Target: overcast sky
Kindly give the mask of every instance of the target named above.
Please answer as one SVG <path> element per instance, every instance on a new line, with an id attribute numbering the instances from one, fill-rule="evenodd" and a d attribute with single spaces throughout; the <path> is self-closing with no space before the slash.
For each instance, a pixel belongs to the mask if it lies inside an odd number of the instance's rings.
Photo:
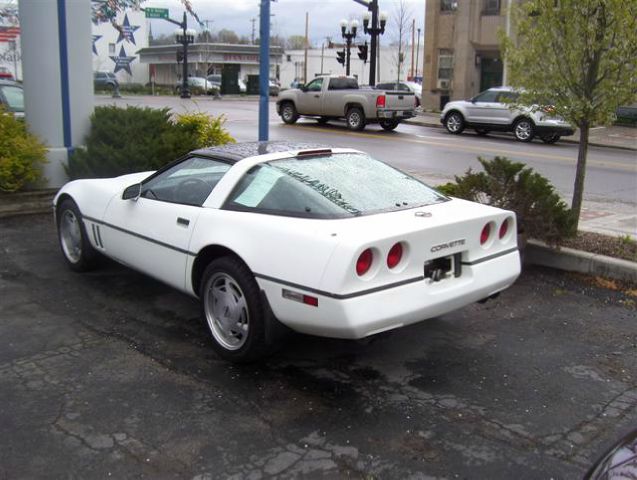
<path id="1" fill-rule="evenodd" d="M 287 37 L 293 35 L 304 35 L 305 23 L 305 13 L 309 12 L 310 22 L 309 34 L 311 42 L 318 45 L 327 36 L 331 36 L 335 39 L 340 38 L 340 30 L 339 23 L 341 19 L 357 18 L 360 22 L 366 9 L 352 0 L 279 0 L 271 4 L 272 22 L 272 34 Z M 234 30 L 237 34 L 250 36 L 252 27 L 250 19 L 257 18 L 256 26 L 256 36 L 259 36 L 258 30 L 259 0 L 191 0 L 193 9 L 202 20 L 211 20 L 211 30 L 216 31 L 224 28 Z M 145 7 L 158 7 L 169 8 L 172 19 L 180 17 L 184 9 L 181 0 L 146 0 L 140 6 Z M 404 0 L 408 10 L 416 21 L 416 27 L 423 29 L 425 0 Z M 398 0 L 379 0 L 380 9 L 387 11 L 390 17 L 388 28 L 393 28 L 392 17 L 397 10 Z M 163 33 L 169 34 L 173 32 L 175 26 L 162 20 L 152 20 L 152 30 L 155 35 Z M 390 41 L 394 32 L 387 32 L 386 36 Z M 195 23 L 191 16 L 188 24 Z"/>

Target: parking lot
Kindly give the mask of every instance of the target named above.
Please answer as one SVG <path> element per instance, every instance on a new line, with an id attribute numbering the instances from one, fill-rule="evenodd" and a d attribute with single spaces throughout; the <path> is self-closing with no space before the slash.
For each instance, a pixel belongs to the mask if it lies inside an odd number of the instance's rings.
<path id="1" fill-rule="evenodd" d="M 53 478 L 189 478 L 201 480 L 221 478 L 366 478 L 577 479 L 607 447 L 637 425 L 637 314 L 634 296 L 596 287 L 579 277 L 532 268 L 495 301 L 465 309 L 363 342 L 354 342 L 296 336 L 273 358 L 255 365 L 236 366 L 220 361 L 213 353 L 196 301 L 125 267 L 109 262 L 93 273 L 81 275 L 68 271 L 58 250 L 51 216 L 31 216 L 0 219 L 0 479 Z"/>

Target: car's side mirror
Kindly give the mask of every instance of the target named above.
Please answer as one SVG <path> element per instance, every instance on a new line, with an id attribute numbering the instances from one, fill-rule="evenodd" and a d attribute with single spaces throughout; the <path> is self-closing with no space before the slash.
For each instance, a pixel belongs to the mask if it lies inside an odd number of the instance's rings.
<path id="1" fill-rule="evenodd" d="M 299 86 L 300 90 L 304 92 L 307 92 L 308 91 L 308 87 L 306 85 L 303 85 Z"/>
<path id="2" fill-rule="evenodd" d="M 122 195 L 122 199 L 125 200 L 133 200 L 135 201 L 140 197 L 141 193 L 142 184 L 138 183 L 130 186 L 125 189 Z"/>

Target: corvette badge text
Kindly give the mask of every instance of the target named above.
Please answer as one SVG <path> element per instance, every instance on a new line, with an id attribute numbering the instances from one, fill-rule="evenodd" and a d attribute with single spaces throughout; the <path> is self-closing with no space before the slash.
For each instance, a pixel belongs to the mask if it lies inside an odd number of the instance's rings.
<path id="1" fill-rule="evenodd" d="M 430 251 L 433 252 L 438 252 L 438 251 L 458 246 L 466 244 L 465 243 L 465 239 L 458 239 L 460 240 L 455 240 L 450 242 L 437 245 L 431 247 Z"/>

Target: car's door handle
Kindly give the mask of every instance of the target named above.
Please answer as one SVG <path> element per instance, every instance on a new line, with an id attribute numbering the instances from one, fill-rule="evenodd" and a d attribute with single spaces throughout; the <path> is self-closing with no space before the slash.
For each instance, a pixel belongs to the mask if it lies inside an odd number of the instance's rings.
<path id="1" fill-rule="evenodd" d="M 186 226 L 186 228 L 189 224 L 189 220 L 181 217 L 178 217 L 177 220 L 177 224 L 179 225 Z"/>

